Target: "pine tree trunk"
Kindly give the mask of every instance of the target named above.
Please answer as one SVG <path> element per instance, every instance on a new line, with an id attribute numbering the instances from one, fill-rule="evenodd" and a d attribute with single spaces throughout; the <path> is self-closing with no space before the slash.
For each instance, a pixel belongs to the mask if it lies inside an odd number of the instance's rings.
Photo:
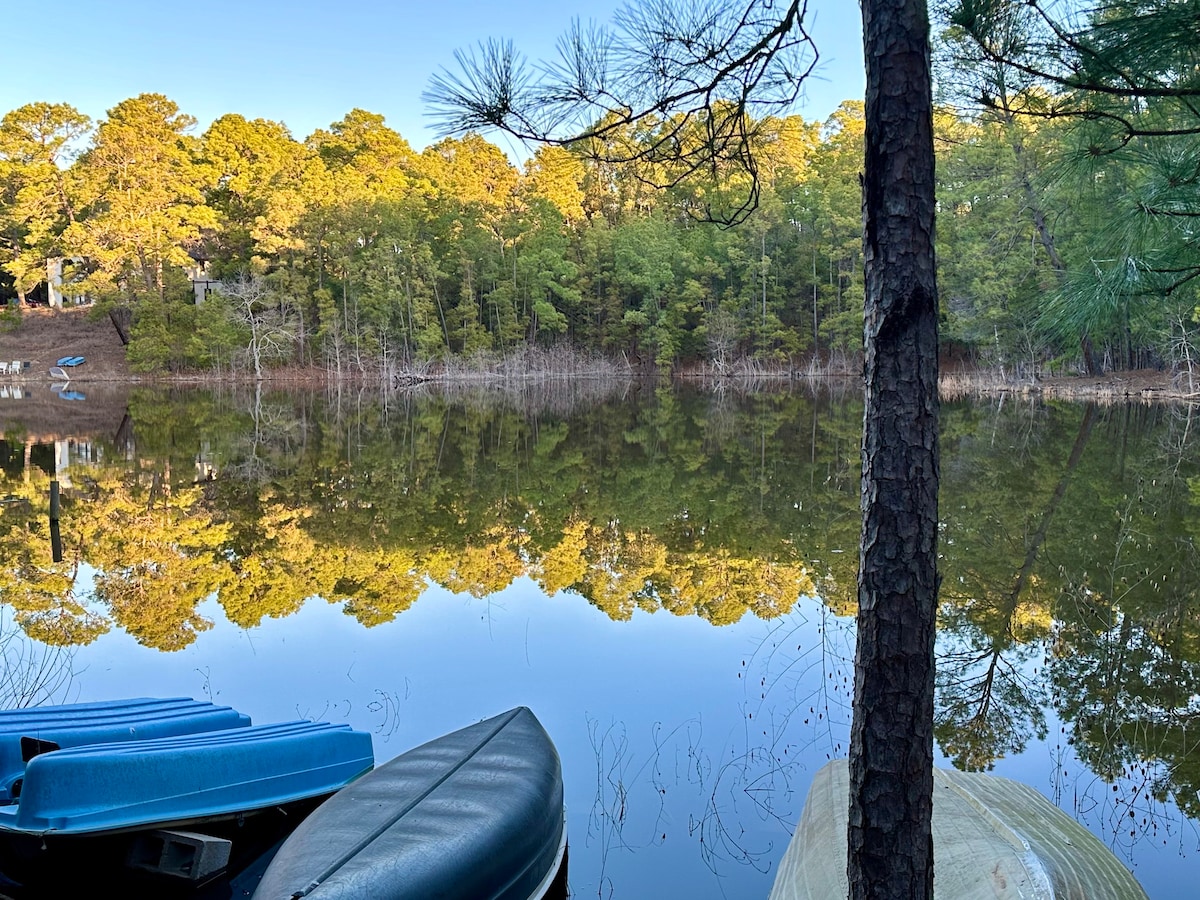
<path id="1" fill-rule="evenodd" d="M 1067 268 L 1058 251 L 1054 236 L 1047 223 L 1044 211 L 1035 191 L 1030 173 L 1031 166 L 1024 149 L 1023 143 L 1016 131 L 1015 114 L 1010 110 L 1007 96 L 1001 96 L 1001 105 L 1005 125 L 1011 136 L 1011 144 L 1018 167 L 1020 186 L 1032 215 L 1036 234 L 1047 254 L 1060 288 L 1066 284 Z M 1100 374 L 1100 367 L 1089 336 L 1085 331 L 1080 338 L 1080 345 L 1086 372 L 1090 377 Z"/>
<path id="2" fill-rule="evenodd" d="M 936 562 L 938 469 L 937 304 L 934 258 L 934 169 L 928 12 L 925 0 L 862 0 L 866 65 L 866 153 L 863 183 L 865 282 L 865 364 L 866 398 L 862 452 L 862 534 L 854 704 L 850 752 L 850 803 L 848 871 L 851 900 L 921 900 L 932 896 L 933 860 L 931 831 L 934 664 L 934 631 L 938 582 Z"/>

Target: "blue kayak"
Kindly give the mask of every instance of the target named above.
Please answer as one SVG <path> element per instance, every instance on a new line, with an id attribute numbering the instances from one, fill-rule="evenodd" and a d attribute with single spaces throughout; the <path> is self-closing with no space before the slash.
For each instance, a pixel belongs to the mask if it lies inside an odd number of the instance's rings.
<path id="1" fill-rule="evenodd" d="M 374 762 L 370 736 L 343 725 L 298 721 L 147 740 L 77 746 L 40 754 L 28 761 L 17 803 L 0 807 L 0 836 L 6 833 L 74 835 L 195 823 L 331 793 L 371 769 Z"/>
<path id="2" fill-rule="evenodd" d="M 301 823 L 275 854 L 253 895 L 253 900 L 364 898 L 378 900 L 536 900 L 561 891 L 565 883 L 566 836 L 560 759 L 551 740 L 529 708 L 520 707 L 428 742 L 383 765 L 334 794 Z"/>
<path id="3" fill-rule="evenodd" d="M 0 758 L 17 773 L 5 772 L 10 797 L 0 808 L 0 896 L 12 881 L 36 891 L 32 896 L 72 896 L 101 884 L 114 888 L 118 896 L 163 898 L 176 889 L 186 892 L 241 869 L 283 839 L 319 803 L 373 767 L 372 736 L 335 723 L 299 721 L 254 726 L 238 711 L 184 698 L 128 700 L 0 712 Z"/>
<path id="4" fill-rule="evenodd" d="M 155 738 L 245 727 L 251 724 L 251 718 L 230 707 L 181 697 L 177 698 L 138 698 L 90 703 L 69 704 L 0 711 L 0 803 L 13 803 L 16 799 L 14 788 L 19 791 L 26 762 L 38 753 L 69 747 Z"/>

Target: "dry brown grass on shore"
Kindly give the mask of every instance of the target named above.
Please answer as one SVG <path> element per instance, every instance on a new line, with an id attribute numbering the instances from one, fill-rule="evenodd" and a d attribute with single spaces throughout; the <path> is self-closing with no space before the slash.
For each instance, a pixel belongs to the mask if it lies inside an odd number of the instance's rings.
<path id="1" fill-rule="evenodd" d="M 332 383 L 373 385 L 387 390 L 425 384 L 504 384 L 507 390 L 537 383 L 576 379 L 628 379 L 657 373 L 617 359 L 561 346 L 550 347 L 520 347 L 505 353 L 492 353 L 407 365 L 391 363 L 341 366 L 297 365 L 268 369 L 263 382 L 277 387 L 320 388 Z M 60 356 L 83 355 L 88 362 L 71 373 L 72 384 L 163 382 L 203 384 L 255 383 L 253 371 L 245 368 L 148 375 L 131 373 L 118 334 L 106 316 L 95 317 L 87 307 L 58 310 L 23 309 L 0 332 L 0 361 L 30 362 L 27 374 L 7 378 L 4 383 L 31 385 L 49 381 L 48 369 Z M 1110 373 L 1102 377 L 1070 376 L 1012 379 L 998 372 L 965 368 L 944 368 L 940 382 L 942 398 L 1008 395 L 1106 402 L 1200 402 L 1200 376 L 1152 370 Z M 854 356 L 836 355 L 796 367 L 750 359 L 735 360 L 721 370 L 706 362 L 673 374 L 678 377 L 745 390 L 805 382 L 837 384 L 840 390 L 859 390 L 861 362 Z"/>
<path id="2" fill-rule="evenodd" d="M 610 358 L 562 346 L 549 347 L 522 347 L 507 353 L 481 353 L 466 357 L 451 357 L 426 368 L 425 379 L 433 381 L 490 381 L 499 380 L 512 383 L 577 378 L 624 378 L 632 375 L 631 368 Z"/>
<path id="3" fill-rule="evenodd" d="M 73 307 L 67 309 L 27 308 L 15 313 L 6 310 L 4 314 L 4 328 L 0 329 L 0 360 L 29 362 L 26 378 L 41 381 L 48 377 L 49 369 L 60 358 L 67 356 L 84 356 L 87 362 L 72 373 L 72 381 L 139 381 L 131 372 L 125 357 L 125 349 L 115 328 L 107 317 L 94 317 L 91 307 Z"/>
<path id="4" fill-rule="evenodd" d="M 941 398 L 950 400 L 981 396 L 1011 395 L 1072 400 L 1091 400 L 1103 403 L 1141 402 L 1146 403 L 1167 402 L 1200 403 L 1200 393 L 1191 390 L 1187 376 L 1166 371 L 1142 370 L 1110 373 L 1103 376 L 1063 376 L 1048 378 L 1013 380 L 1003 378 L 998 373 L 978 370 L 957 370 L 942 374 L 939 384 Z"/>

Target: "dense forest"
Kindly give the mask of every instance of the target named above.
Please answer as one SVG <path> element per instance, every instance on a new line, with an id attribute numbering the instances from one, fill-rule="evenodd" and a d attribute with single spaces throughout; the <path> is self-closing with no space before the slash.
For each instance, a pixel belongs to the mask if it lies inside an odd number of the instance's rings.
<path id="1" fill-rule="evenodd" d="M 33 103 L 0 119 L 0 297 L 9 299 L 9 321 L 23 303 L 42 303 L 58 278 L 64 295 L 85 298 L 127 330 L 129 362 L 140 371 L 253 371 L 281 365 L 318 366 L 346 375 L 415 371 L 447 360 L 563 347 L 641 370 L 776 371 L 855 369 L 861 344 L 862 278 L 860 171 L 863 157 L 863 105 L 849 99 L 822 123 L 790 115 L 747 123 L 755 148 L 758 205 L 748 220 L 728 229 L 704 221 L 713 208 L 742 203 L 752 185 L 733 171 L 675 180 L 671 172 L 605 161 L 661 139 L 654 125 L 612 131 L 607 149 L 590 142 L 536 148 L 517 166 L 496 145 L 475 134 L 448 138 L 417 152 L 377 114 L 358 109 L 300 141 L 281 123 L 227 113 L 198 135 L 195 121 L 166 96 L 148 93 L 119 102 L 95 123 L 67 103 Z M 1165 366 L 1192 376 L 1200 267 L 1200 117 L 1194 110 L 1195 40 L 1133 41 L 1119 18 L 1138 4 L 1121 3 L 1095 13 L 1085 33 L 1100 48 L 1124 47 L 1119 65 L 1165 88 L 1149 95 L 1106 94 L 1022 62 L 1019 48 L 1036 48 L 1027 20 L 987 21 L 966 12 L 940 22 L 935 46 L 944 103 L 936 114 L 939 270 L 943 352 L 1009 375 Z M 1154 4 L 1158 20 L 1176 7 L 1185 36 L 1197 3 Z"/>

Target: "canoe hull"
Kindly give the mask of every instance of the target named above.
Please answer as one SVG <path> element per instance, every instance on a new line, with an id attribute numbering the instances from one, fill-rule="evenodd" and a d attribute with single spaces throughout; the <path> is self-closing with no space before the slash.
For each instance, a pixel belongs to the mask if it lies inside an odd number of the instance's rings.
<path id="1" fill-rule="evenodd" d="M 273 859 L 254 894 L 254 900 L 286 900 L 301 891 L 312 900 L 351 896 L 385 900 L 531 900 L 545 896 L 562 877 L 566 843 L 561 767 L 556 748 L 531 711 L 521 707 L 430 742 L 400 756 L 339 791 L 296 829 Z"/>

